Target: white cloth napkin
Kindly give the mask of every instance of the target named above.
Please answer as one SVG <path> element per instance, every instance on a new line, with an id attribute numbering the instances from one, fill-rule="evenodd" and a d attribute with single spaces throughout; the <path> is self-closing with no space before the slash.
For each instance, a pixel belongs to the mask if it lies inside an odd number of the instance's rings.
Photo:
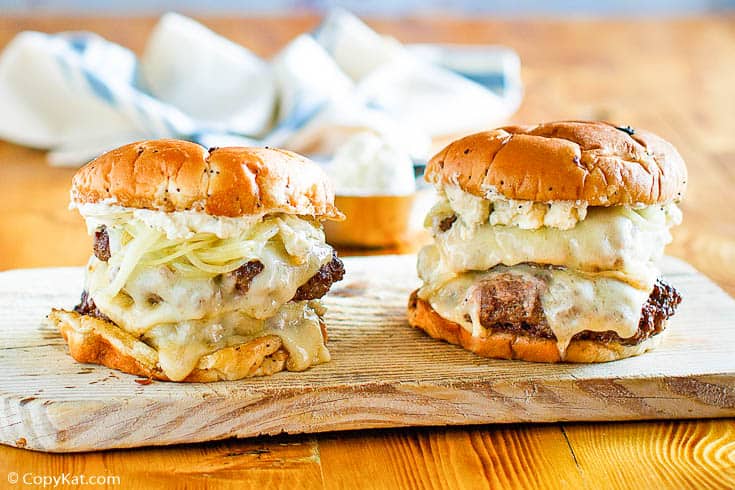
<path id="1" fill-rule="evenodd" d="M 140 59 L 127 49 L 91 33 L 77 32 L 54 34 L 24 32 L 13 38 L 0 56 L 0 138 L 31 147 L 49 150 L 49 162 L 56 165 L 79 165 L 109 149 L 136 140 L 166 137 L 187 139 L 207 146 L 238 145 L 263 145 L 280 146 L 307 153 L 327 153 L 356 130 L 370 130 L 404 147 L 414 158 L 427 158 L 432 137 L 489 127 L 502 122 L 516 110 L 521 100 L 520 63 L 516 54 L 507 48 L 422 45 L 405 46 L 372 30 L 358 18 L 342 9 L 331 12 L 315 32 L 298 36 L 270 61 L 263 60 L 247 49 L 216 34 L 195 21 L 174 13 L 165 14 L 156 26 Z"/>

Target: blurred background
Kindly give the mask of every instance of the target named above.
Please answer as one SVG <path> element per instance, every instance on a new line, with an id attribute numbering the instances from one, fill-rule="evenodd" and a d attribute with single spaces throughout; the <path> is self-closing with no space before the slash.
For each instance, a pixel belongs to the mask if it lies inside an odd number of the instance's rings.
<path id="1" fill-rule="evenodd" d="M 347 229 L 330 231 L 332 241 L 342 241 L 345 253 L 369 253 L 359 245 L 399 253 L 416 251 L 426 239 L 421 229 L 421 176 L 426 159 L 452 139 L 472 131 L 505 125 L 568 119 L 600 119 L 656 132 L 677 146 L 690 168 L 689 195 L 683 205 L 685 224 L 675 229 L 669 253 L 683 257 L 734 292 L 735 220 L 719 217 L 732 188 L 735 142 L 735 0 L 502 1 L 492 0 L 263 1 L 63 0 L 0 0 L 0 268 L 83 264 L 89 254 L 89 240 L 78 214 L 67 209 L 70 180 L 78 166 L 104 151 L 128 141 L 159 137 L 187 138 L 205 145 L 271 143 L 306 154 L 327 166 L 338 187 L 342 206 L 352 218 Z"/>
<path id="2" fill-rule="evenodd" d="M 422 13 L 427 14 L 446 13 L 471 15 L 476 13 L 511 15 L 570 15 L 574 16 L 597 15 L 681 15 L 725 11 L 735 8 L 735 0 L 648 0 L 644 1 L 628 0 L 552 0 L 548 1 L 528 0 L 509 1 L 505 0 L 407 0 L 403 1 L 387 0 L 362 1 L 358 0 L 341 1 L 311 0 L 272 0 L 268 1 L 240 0 L 212 0 L 205 2 L 194 0 L 130 0 L 123 2 L 112 0 L 0 0 L 0 9 L 9 13 L 66 13 L 88 15 L 109 15 L 120 14 L 135 15 L 160 13 L 171 10 L 194 14 L 234 13 L 247 14 L 320 13 L 338 5 L 348 9 L 359 15 L 389 16 Z"/>

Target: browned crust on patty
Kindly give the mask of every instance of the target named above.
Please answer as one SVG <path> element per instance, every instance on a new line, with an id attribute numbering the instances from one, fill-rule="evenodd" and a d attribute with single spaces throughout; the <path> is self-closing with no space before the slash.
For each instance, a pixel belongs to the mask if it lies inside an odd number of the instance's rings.
<path id="1" fill-rule="evenodd" d="M 55 309 L 48 316 L 49 321 L 58 328 L 68 345 L 71 356 L 78 362 L 98 364 L 127 373 L 163 381 L 171 381 L 161 369 L 158 363 L 158 351 L 136 338 L 113 323 L 103 319 L 70 311 Z M 222 380 L 235 380 L 248 377 L 270 375 L 285 369 L 288 353 L 283 346 L 280 338 L 275 335 L 267 335 L 253 340 L 247 343 L 224 348 L 202 357 L 194 370 L 182 382 L 210 382 Z M 322 335 L 326 342 L 325 324 L 321 323 Z"/>
<path id="2" fill-rule="evenodd" d="M 334 192 L 330 181 L 318 165 L 295 153 L 278 149 L 234 147 L 207 150 L 199 145 L 181 140 L 163 139 L 132 143 L 106 153 L 81 168 L 74 177 L 71 194 L 73 204 L 107 201 L 121 206 L 157 210 L 166 212 L 192 210 L 207 213 L 211 215 L 232 217 L 273 213 L 284 213 L 326 219 L 344 219 L 343 215 L 334 205 Z"/>
<path id="3" fill-rule="evenodd" d="M 683 159 L 671 144 L 653 133 L 638 129 L 622 128 L 606 122 L 563 121 L 527 126 L 509 126 L 467 136 L 451 143 L 430 160 L 425 173 L 426 180 L 438 185 L 453 184 L 473 195 L 484 197 L 490 188 L 511 199 L 545 202 L 561 200 L 583 201 L 592 206 L 603 206 L 662 203 L 681 200 L 686 190 L 687 172 Z"/>
<path id="4" fill-rule="evenodd" d="M 571 340 L 563 358 L 560 354 L 555 339 L 535 337 L 500 331 L 496 331 L 486 337 L 476 337 L 456 323 L 441 317 L 427 302 L 419 298 L 415 290 L 411 295 L 408 307 L 408 320 L 410 325 L 424 331 L 432 337 L 460 346 L 483 357 L 553 363 L 558 362 L 587 363 L 612 361 L 638 355 L 656 347 L 662 338 L 662 334 L 655 335 L 635 345 L 623 345 L 617 341 L 601 342 L 590 340 Z"/>

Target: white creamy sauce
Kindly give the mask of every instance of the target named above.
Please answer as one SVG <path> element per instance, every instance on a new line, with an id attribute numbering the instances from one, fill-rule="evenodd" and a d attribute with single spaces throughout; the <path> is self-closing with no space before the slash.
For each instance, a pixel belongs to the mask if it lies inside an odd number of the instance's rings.
<path id="1" fill-rule="evenodd" d="M 153 228 L 159 229 L 170 239 L 186 239 L 191 238 L 198 233 L 211 233 L 220 238 L 230 238 L 241 234 L 263 220 L 264 215 L 257 215 L 236 217 L 213 216 L 206 213 L 188 210 L 170 212 L 166 212 L 144 209 L 123 207 L 110 202 L 76 204 L 75 206 L 86 220 L 89 234 L 101 225 L 112 226 L 118 223 L 126 222 L 132 219 L 138 220 Z"/>
<path id="2" fill-rule="evenodd" d="M 466 227 L 471 229 L 486 222 L 490 213 L 491 205 L 491 201 L 467 193 L 455 186 L 447 186 L 443 189 L 447 200 L 448 208 L 452 210 L 457 215 L 459 220 L 464 223 Z"/>
<path id="3" fill-rule="evenodd" d="M 330 165 L 330 174 L 335 184 L 337 194 L 346 196 L 375 195 L 408 195 L 414 193 L 416 188 L 413 164 L 410 155 L 400 147 L 385 139 L 371 132 L 360 132 L 349 138 L 343 145 L 338 148 Z"/>
<path id="4" fill-rule="evenodd" d="M 522 229 L 531 230 L 547 227 L 565 230 L 572 228 L 579 222 L 585 218 L 587 211 L 586 205 L 580 205 L 570 201 L 562 201 L 550 203 L 543 203 L 528 201 L 509 200 L 505 199 L 495 201 L 489 217 L 490 225 L 501 225 L 516 226 Z"/>
<path id="5" fill-rule="evenodd" d="M 484 198 L 472 195 L 453 185 L 446 185 L 442 189 L 451 208 L 469 228 L 485 224 L 514 226 L 523 229 L 533 230 L 543 227 L 556 228 L 562 230 L 573 228 L 577 223 L 585 219 L 587 212 L 587 203 L 580 201 L 557 201 L 546 203 L 509 199 L 491 189 L 487 191 Z"/>
<path id="6" fill-rule="evenodd" d="M 159 362 L 165 374 L 173 380 L 185 379 L 202 356 L 227 346 L 235 345 L 269 334 L 279 335 L 289 355 L 286 367 L 290 370 L 303 370 L 313 364 L 330 360 L 323 341 L 318 316 L 307 302 L 288 303 L 299 288 L 332 258 L 332 248 L 324 242 L 324 232 L 314 223 L 292 216 L 276 215 L 243 220 L 238 224 L 235 217 L 217 224 L 222 219 L 196 213 L 165 217 L 155 216 L 175 213 L 139 213 L 135 210 L 105 209 L 100 206 L 85 215 L 92 230 L 101 224 L 107 225 L 112 257 L 106 263 L 93 256 L 88 264 L 86 289 L 101 312 L 127 331 L 152 343 L 159 351 Z M 205 243 L 194 258 L 214 262 L 208 267 L 232 270 L 249 261 L 258 260 L 265 266 L 252 280 L 246 294 L 237 291 L 235 279 L 231 274 L 202 270 L 188 262 L 187 254 L 195 243 Z"/>

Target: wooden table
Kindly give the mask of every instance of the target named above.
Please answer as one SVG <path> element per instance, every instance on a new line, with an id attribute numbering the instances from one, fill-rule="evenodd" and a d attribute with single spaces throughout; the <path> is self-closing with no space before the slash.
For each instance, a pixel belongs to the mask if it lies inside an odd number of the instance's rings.
<path id="1" fill-rule="evenodd" d="M 120 488 L 189 488 L 202 486 L 242 488 L 412 488 L 416 487 L 449 488 L 547 487 L 552 488 L 735 488 L 735 420 L 697 420 L 642 423 L 523 425 L 374 431 L 233 441 L 187 446 L 73 455 L 48 455 L 0 446 L 0 487 L 4 487 L 7 473 L 111 475 L 120 477 Z M 603 118 L 656 131 L 678 146 L 690 168 L 689 195 L 683 206 L 685 223 L 675 230 L 669 253 L 687 260 L 735 295 L 735 27 L 735 19 L 722 17 L 691 20 L 639 21 L 507 21 L 416 18 L 371 23 L 375 28 L 409 42 L 496 43 L 514 47 L 522 57 L 526 96 L 515 122 L 576 118 Z M 43 153 L 0 142 L 0 269 L 84 264 L 91 246 L 78 215 L 65 210 L 72 170 L 46 167 Z M 140 52 L 155 19 L 36 19 L 0 18 L 0 47 L 25 28 L 48 32 L 88 28 Z M 284 19 L 205 19 L 205 24 L 264 55 L 272 54 L 298 33 L 313 28 L 319 19 L 307 17 Z"/>

